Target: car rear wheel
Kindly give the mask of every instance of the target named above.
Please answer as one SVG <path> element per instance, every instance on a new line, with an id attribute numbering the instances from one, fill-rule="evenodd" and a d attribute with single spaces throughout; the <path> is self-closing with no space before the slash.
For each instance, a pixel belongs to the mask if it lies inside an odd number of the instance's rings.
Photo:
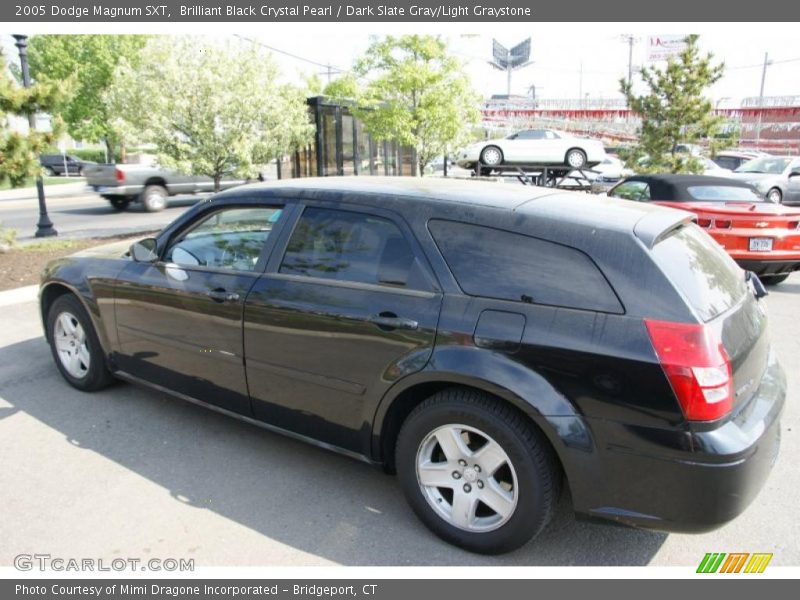
<path id="1" fill-rule="evenodd" d="M 767 200 L 773 203 L 780 204 L 782 201 L 782 191 L 778 188 L 772 188 L 767 192 L 766 196 Z"/>
<path id="2" fill-rule="evenodd" d="M 482 150 L 480 156 L 480 161 L 483 165 L 492 166 L 497 166 L 503 163 L 503 154 L 501 149 L 496 146 L 488 146 Z"/>
<path id="3" fill-rule="evenodd" d="M 167 204 L 168 192 L 162 185 L 147 185 L 141 195 L 141 201 L 144 207 L 147 212 L 157 212 L 165 209 Z"/>
<path id="4" fill-rule="evenodd" d="M 445 540 L 470 551 L 489 554 L 506 552 L 520 547 L 540 532 L 550 520 L 556 503 L 560 481 L 555 459 L 547 441 L 516 409 L 494 398 L 472 390 L 454 388 L 436 394 L 417 407 L 404 422 L 397 441 L 396 456 L 398 477 L 411 508 L 428 528 Z"/>
<path id="5" fill-rule="evenodd" d="M 775 275 L 768 275 L 760 276 L 759 279 L 766 285 L 776 285 L 781 283 L 787 279 L 790 274 L 786 273 L 787 274 Z"/>
<path id="6" fill-rule="evenodd" d="M 104 354 L 89 316 L 80 301 L 69 293 L 56 298 L 48 312 L 47 324 L 48 339 L 56 365 L 64 378 L 71 386 L 83 391 L 95 391 L 107 386 L 114 380 L 107 368 Z"/>
<path id="7" fill-rule="evenodd" d="M 587 161 L 587 157 L 584 151 L 577 148 L 573 148 L 568 151 L 565 157 L 565 163 L 574 169 L 581 168 L 585 165 Z"/>

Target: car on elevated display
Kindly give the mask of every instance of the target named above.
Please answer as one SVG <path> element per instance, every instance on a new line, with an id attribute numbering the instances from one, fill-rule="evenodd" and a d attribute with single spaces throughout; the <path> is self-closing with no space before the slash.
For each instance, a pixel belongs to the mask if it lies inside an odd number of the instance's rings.
<path id="1" fill-rule="evenodd" d="M 412 508 L 426 525 L 445 540 L 475 552 L 498 553 L 518 548 L 547 526 L 563 488 L 568 488 L 577 515 L 647 528 L 693 532 L 709 531 L 738 516 L 762 488 L 777 454 L 786 382 L 770 345 L 760 281 L 746 275 L 685 211 L 543 188 L 416 178 L 348 177 L 288 180 L 231 189 L 195 205 L 155 237 L 135 242 L 128 251 L 118 245 L 96 248 L 51 262 L 44 272 L 40 293 L 41 314 L 55 364 L 69 385 L 92 392 L 120 379 L 141 384 L 394 471 Z"/>
<path id="2" fill-rule="evenodd" d="M 795 209 L 768 202 L 751 184 L 733 179 L 698 175 L 638 175 L 627 179 L 610 190 L 608 196 L 634 201 L 653 203 L 689 211 L 695 214 L 699 226 L 707 230 L 742 268 L 756 273 L 765 283 L 776 284 L 785 280 L 791 273 L 800 269 L 800 208 Z"/>
<path id="3" fill-rule="evenodd" d="M 517 132 L 507 137 L 478 142 L 470 145 L 459 154 L 456 164 L 467 169 L 477 169 L 481 175 L 487 175 L 497 171 L 528 167 L 544 166 L 563 167 L 568 170 L 592 167 L 602 162 L 606 157 L 605 150 L 602 142 L 588 138 L 576 137 L 566 132 L 549 129 L 531 129 Z"/>

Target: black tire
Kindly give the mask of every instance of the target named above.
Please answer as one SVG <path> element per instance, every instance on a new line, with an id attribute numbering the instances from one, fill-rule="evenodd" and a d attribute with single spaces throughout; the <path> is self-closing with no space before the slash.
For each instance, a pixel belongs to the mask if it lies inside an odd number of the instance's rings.
<path id="1" fill-rule="evenodd" d="M 571 148 L 565 155 L 565 164 L 569 166 L 573 169 L 579 169 L 585 167 L 587 160 L 587 156 L 585 152 L 578 148 Z"/>
<path id="2" fill-rule="evenodd" d="M 80 301 L 73 294 L 66 294 L 58 297 L 49 308 L 47 319 L 47 337 L 53 358 L 60 373 L 68 383 L 77 389 L 88 392 L 97 391 L 107 386 L 115 380 L 107 367 L 106 359 L 90 318 Z M 68 371 L 60 357 L 56 342 L 56 324 L 61 315 L 72 315 L 84 330 L 89 359 L 89 364 L 85 374 L 81 376 L 75 376 Z"/>
<path id="3" fill-rule="evenodd" d="M 123 211 L 127 209 L 130 204 L 131 200 L 126 197 L 116 197 L 112 196 L 107 198 L 112 207 L 117 211 Z"/>
<path id="4" fill-rule="evenodd" d="M 515 408 L 493 397 L 471 389 L 451 388 L 438 393 L 424 401 L 406 419 L 399 434 L 396 447 L 396 464 L 399 481 L 409 504 L 421 521 L 432 531 L 444 540 L 470 551 L 485 554 L 498 554 L 519 548 L 541 532 L 552 517 L 560 489 L 560 471 L 554 454 L 544 435 Z M 486 531 L 471 531 L 454 525 L 436 511 L 417 478 L 417 460 L 432 432 L 449 424 L 457 424 L 476 429 L 502 448 L 517 477 L 516 503 L 510 515 L 497 528 Z M 467 481 L 466 470 L 462 480 Z"/>
<path id="5" fill-rule="evenodd" d="M 142 204 L 147 212 L 158 212 L 165 209 L 167 204 L 168 193 L 166 188 L 160 185 L 149 185 L 145 187 L 140 196 L 140 200 Z"/>
<path id="6" fill-rule="evenodd" d="M 770 285 L 770 286 L 779 284 L 783 282 L 788 278 L 790 274 L 786 273 L 787 274 L 775 275 L 767 275 L 759 276 L 759 279 L 766 285 Z"/>
<path id="7" fill-rule="evenodd" d="M 765 197 L 772 202 L 778 204 L 782 204 L 783 196 L 782 191 L 778 188 L 772 188 L 766 193 Z"/>
<path id="8" fill-rule="evenodd" d="M 491 167 L 495 167 L 503 164 L 504 160 L 504 156 L 502 151 L 498 146 L 490 145 L 482 149 L 479 159 L 480 164 Z"/>
<path id="9" fill-rule="evenodd" d="M 52 177 L 56 177 L 59 175 L 58 174 L 55 169 L 51 167 L 47 167 L 46 170 L 47 174 Z"/>

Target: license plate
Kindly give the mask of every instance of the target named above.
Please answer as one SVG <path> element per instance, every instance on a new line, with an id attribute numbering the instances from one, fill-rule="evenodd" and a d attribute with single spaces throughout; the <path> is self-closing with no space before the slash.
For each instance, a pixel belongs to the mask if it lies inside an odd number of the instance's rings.
<path id="1" fill-rule="evenodd" d="M 773 247 L 773 239 L 769 238 L 750 238 L 749 243 L 749 250 L 752 252 L 768 252 L 772 251 Z"/>

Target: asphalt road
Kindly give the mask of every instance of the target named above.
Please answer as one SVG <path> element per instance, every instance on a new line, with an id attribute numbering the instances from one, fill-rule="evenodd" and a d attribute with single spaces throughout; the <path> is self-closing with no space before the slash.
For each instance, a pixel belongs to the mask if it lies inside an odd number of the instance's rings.
<path id="1" fill-rule="evenodd" d="M 771 314 L 774 344 L 789 376 L 790 394 L 783 420 L 783 446 L 777 465 L 761 495 L 741 517 L 718 531 L 701 535 L 666 534 L 576 522 L 570 512 L 568 495 L 563 497 L 554 523 L 534 542 L 508 556 L 486 557 L 465 553 L 438 540 L 419 523 L 404 502 L 396 480 L 358 462 L 304 444 L 169 397 L 122 383 L 95 395 L 77 392 L 60 379 L 42 337 L 35 301 L 16 302 L 0 294 L 0 541 L 0 565 L 9 565 L 18 553 L 45 553 L 65 557 L 194 558 L 197 566 L 300 565 L 697 565 L 706 552 L 773 552 L 773 565 L 800 565 L 800 528 L 796 500 L 800 484 L 798 426 L 800 394 L 800 277 L 799 273 L 775 289 L 766 300 Z"/>
<path id="2" fill-rule="evenodd" d="M 126 211 L 120 212 L 114 210 L 108 201 L 93 193 L 80 193 L 76 195 L 61 197 L 49 197 L 47 203 L 49 217 L 61 237 L 104 237 L 160 229 L 180 215 L 188 207 L 199 201 L 203 196 L 186 195 L 170 198 L 168 206 L 163 212 L 147 213 L 140 204 L 131 205 Z M 27 198 L 25 199 L 0 199 L 0 226 L 17 230 L 17 238 L 23 240 L 34 237 L 39 215 L 37 199 Z"/>

